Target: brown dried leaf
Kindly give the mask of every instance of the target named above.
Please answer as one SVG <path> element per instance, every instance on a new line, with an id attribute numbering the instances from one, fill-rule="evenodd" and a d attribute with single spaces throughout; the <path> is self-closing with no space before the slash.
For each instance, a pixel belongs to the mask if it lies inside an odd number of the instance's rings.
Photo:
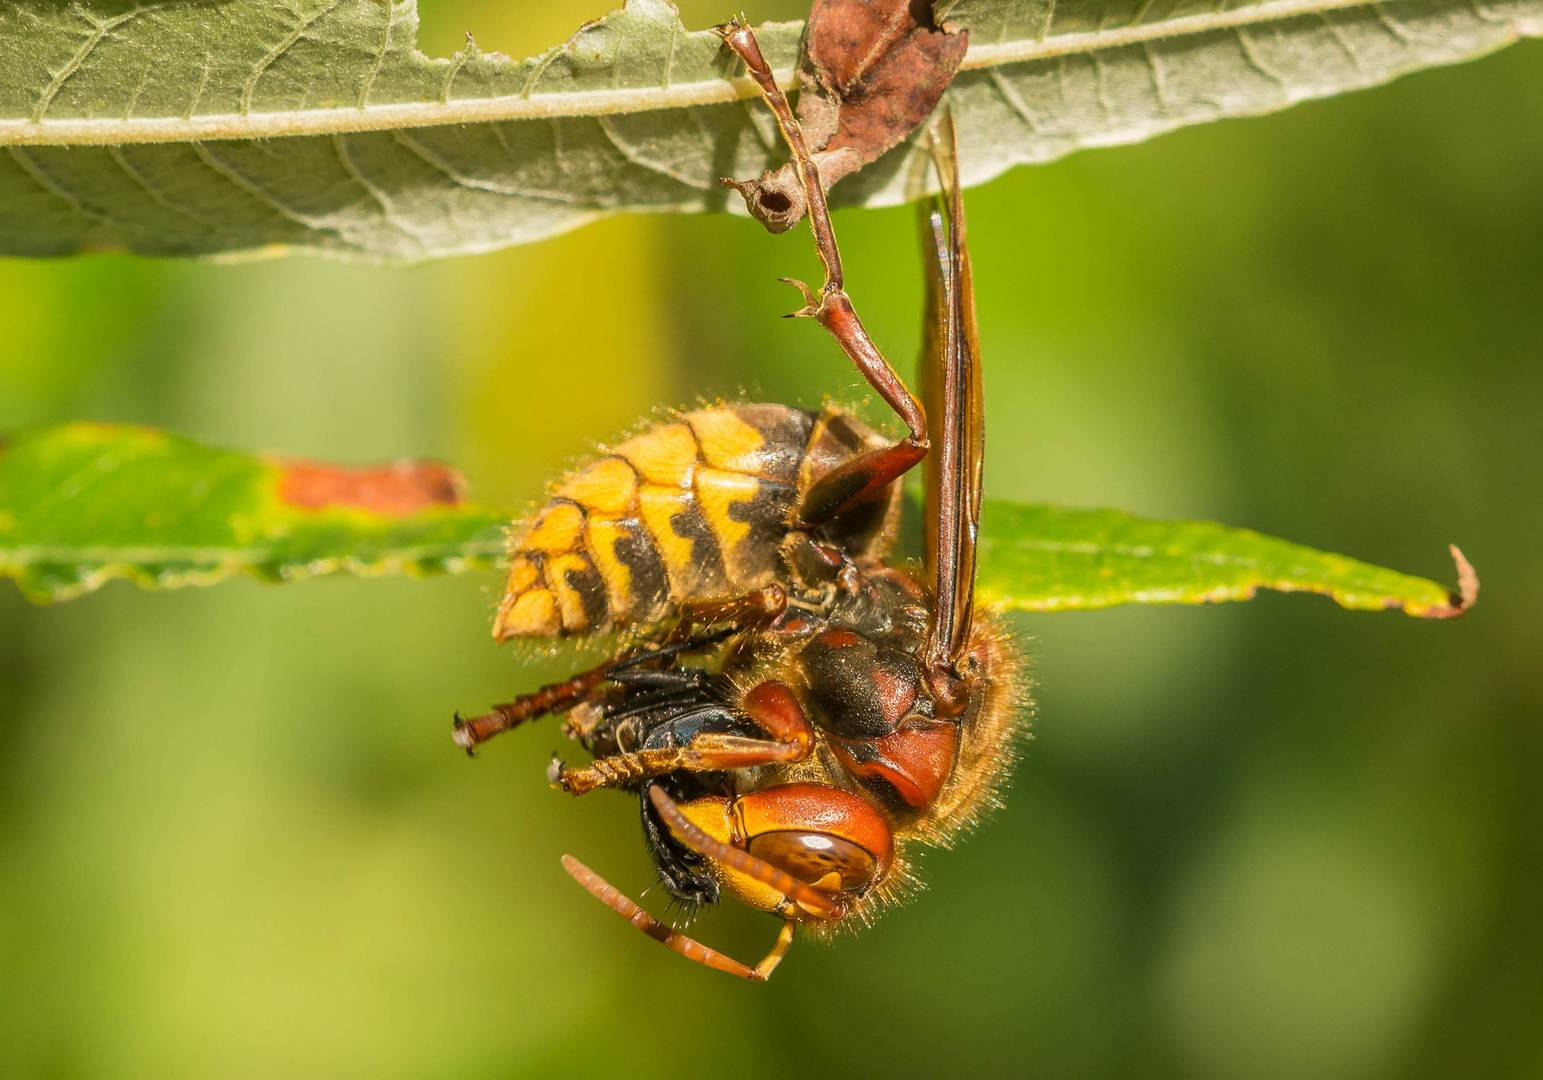
<path id="1" fill-rule="evenodd" d="M 967 31 L 951 31 L 934 24 L 932 0 L 816 0 L 807 23 L 800 73 L 799 121 L 825 190 L 899 144 L 930 116 L 962 61 L 968 45 Z M 805 216 L 805 199 L 791 163 L 750 182 L 730 182 L 744 197 L 750 212 L 773 233 L 785 232 Z"/>

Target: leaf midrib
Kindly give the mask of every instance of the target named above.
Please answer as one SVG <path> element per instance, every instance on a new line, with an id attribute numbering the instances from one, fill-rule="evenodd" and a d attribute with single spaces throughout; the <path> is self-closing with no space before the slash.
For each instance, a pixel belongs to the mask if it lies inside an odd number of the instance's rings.
<path id="1" fill-rule="evenodd" d="M 119 565 L 192 564 L 211 567 L 244 565 L 285 559 L 280 554 L 281 544 L 237 546 L 128 546 L 22 545 L 0 550 L 0 571 L 44 564 Z M 485 541 L 451 541 L 391 548 L 390 558 L 405 562 L 449 556 L 473 558 L 502 556 L 508 543 L 501 538 Z M 319 562 L 352 556 L 318 556 Z"/>
<path id="2" fill-rule="evenodd" d="M 1016 539 L 1008 541 L 995 541 L 988 538 L 981 542 L 988 545 L 1010 546 L 1016 549 L 1090 555 L 1094 556 L 1112 554 L 1142 559 L 1151 558 L 1185 559 L 1246 568 L 1256 568 L 1261 565 L 1261 560 L 1227 553 L 1186 551 L 1179 549 L 1164 550 L 1145 545 L 1130 545 L 1089 541 L 1065 541 L 1026 539 Z"/>
<path id="3" fill-rule="evenodd" d="M 624 114 L 731 102 L 755 96 L 756 88 L 747 77 L 740 76 L 657 87 L 581 91 L 333 108 L 204 116 L 47 119 L 0 119 L 0 145 L 114 145 L 225 140 L 350 133 L 471 123 Z M 1262 4 L 1220 12 L 1180 16 L 1160 22 L 996 43 L 971 43 L 961 69 L 981 69 L 1251 26 L 1340 10 L 1376 6 L 1375 0 L 1267 0 Z M 778 84 L 790 89 L 797 83 L 793 68 L 776 71 Z"/>
<path id="4" fill-rule="evenodd" d="M 1145 545 L 1130 545 L 1089 541 L 1067 541 L 1024 539 L 997 541 L 988 538 L 982 541 L 983 546 L 1000 546 L 1023 550 L 1036 550 L 1059 554 L 1072 554 L 1093 557 L 1114 555 L 1136 559 L 1164 559 L 1258 571 L 1266 564 L 1264 559 L 1224 552 L 1196 552 L 1179 549 L 1160 549 Z M 1315 581 L 1326 573 L 1323 567 L 1291 566 L 1283 569 L 1294 580 Z M 1363 579 L 1360 584 L 1374 587 L 1374 583 Z M 1316 591 L 1313 586 L 1303 585 L 1305 591 Z M 1273 577 L 1269 580 L 1285 582 L 1284 578 Z"/>

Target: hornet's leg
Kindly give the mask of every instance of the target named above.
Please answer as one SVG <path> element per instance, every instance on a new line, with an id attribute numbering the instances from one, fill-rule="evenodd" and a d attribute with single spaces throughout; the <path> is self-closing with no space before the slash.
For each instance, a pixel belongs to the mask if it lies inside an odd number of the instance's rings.
<path id="1" fill-rule="evenodd" d="M 768 586 L 737 597 L 711 598 L 688 600 L 680 604 L 680 620 L 671 633 L 667 643 L 673 644 L 690 638 L 692 632 L 697 626 L 732 625 L 736 630 L 753 629 L 771 625 L 785 612 L 787 605 L 787 592 L 781 585 L 774 583 Z"/>
<path id="2" fill-rule="evenodd" d="M 737 20 L 718 28 L 728 45 L 739 55 L 773 113 L 791 151 L 807 202 L 810 223 L 826 279 L 818 293 L 800 281 L 788 280 L 802 292 L 806 306 L 793 315 L 815 318 L 834 338 L 869 383 L 905 423 L 910 433 L 892 446 L 877 448 L 850 460 L 823 476 L 805 493 L 797 515 L 803 525 L 819 525 L 876 496 L 926 456 L 929 446 L 924 410 L 880 352 L 861 323 L 845 290 L 841 261 L 817 167 L 808 150 L 799 125 L 760 50 L 752 31 Z"/>
<path id="3" fill-rule="evenodd" d="M 602 757 L 581 768 L 569 768 L 555 759 L 547 775 L 550 781 L 572 795 L 583 795 L 598 788 L 626 786 L 677 771 L 716 772 L 803 761 L 812 750 L 812 734 L 803 710 L 790 690 L 780 682 L 768 681 L 753 688 L 741 700 L 738 711 L 773 737 L 766 739 L 704 732 L 682 746 L 641 750 Z"/>
<path id="4" fill-rule="evenodd" d="M 579 702 L 596 686 L 606 678 L 613 664 L 614 659 L 562 682 L 547 685 L 532 693 L 523 695 L 512 702 L 494 706 L 491 712 L 468 720 L 456 715 L 453 738 L 457 745 L 471 755 L 479 744 L 506 730 L 550 713 L 567 711 Z"/>
<path id="5" fill-rule="evenodd" d="M 682 653 L 701 649 L 722 640 L 733 630 L 677 641 L 674 635 L 666 646 L 636 654 L 616 657 L 561 682 L 550 684 L 508 703 L 496 705 L 491 712 L 468 720 L 456 715 L 453 740 L 471 756 L 482 742 L 523 723 L 553 713 L 567 712 L 579 704 L 596 686 L 619 673 L 648 662 L 666 659 Z M 731 603 L 749 603 L 750 599 L 775 592 L 785 608 L 786 597 L 778 585 L 743 598 L 738 598 Z M 763 606 L 775 599 L 762 599 Z"/>

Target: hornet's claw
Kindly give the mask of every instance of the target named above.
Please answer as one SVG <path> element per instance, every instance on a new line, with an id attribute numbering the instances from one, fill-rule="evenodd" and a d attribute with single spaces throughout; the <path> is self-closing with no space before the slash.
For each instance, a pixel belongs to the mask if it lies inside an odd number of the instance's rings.
<path id="1" fill-rule="evenodd" d="M 806 305 L 803 309 L 785 315 L 786 318 L 803 317 L 817 317 L 822 305 L 822 297 L 801 280 L 785 277 L 778 280 L 798 288 L 804 299 Z"/>
<path id="2" fill-rule="evenodd" d="M 478 741 L 472 728 L 472 724 L 463 718 L 457 710 L 453 715 L 453 732 L 452 736 L 454 743 L 470 757 L 476 757 L 475 749 Z"/>

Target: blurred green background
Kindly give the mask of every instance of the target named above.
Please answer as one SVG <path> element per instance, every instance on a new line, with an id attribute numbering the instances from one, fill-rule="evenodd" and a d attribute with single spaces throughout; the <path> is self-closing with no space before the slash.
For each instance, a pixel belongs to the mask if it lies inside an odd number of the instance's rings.
<path id="1" fill-rule="evenodd" d="M 571 851 L 635 896 L 652 882 L 629 798 L 559 796 L 541 778 L 557 725 L 518 732 L 470 762 L 451 747 L 448 718 L 526 690 L 584 658 L 510 656 L 487 637 L 495 578 L 250 583 L 155 595 L 116 583 L 71 605 L 33 609 L 0 582 L 0 1075 L 11 1078 L 691 1076 L 932 1076 L 969 1070 L 1040 1077 L 1223 1078 L 1543 1077 L 1543 301 L 1543 42 L 1362 94 L 1017 171 L 969 194 L 989 401 L 988 495 L 1221 519 L 1446 581 L 1446 543 L 1459 542 L 1485 579 L 1481 605 L 1455 624 L 1347 612 L 1303 595 L 1209 608 L 1153 608 L 1021 618 L 1038 683 L 1035 731 L 1003 812 L 958 850 L 926 857 L 929 891 L 858 938 L 798 946 L 769 986 L 744 985 L 671 956 L 585 896 L 557 865 Z M 863 397 L 851 371 L 813 325 L 776 319 L 796 301 L 777 275 L 818 275 L 806 235 L 770 237 L 740 218 L 629 218 L 495 255 L 395 270 L 306 259 L 210 266 L 102 256 L 57 263 L 0 262 L 0 429 L 80 417 L 161 424 L 230 445 L 360 461 L 430 454 L 461 464 L 481 500 L 526 505 L 552 471 L 661 406 L 738 393 L 809 403 Z M 853 296 L 882 346 L 908 366 L 918 341 L 920 280 L 910 211 L 837 214 Z M 484 48 L 525 55 L 564 38 L 596 4 L 424 0 L 424 48 L 445 53 L 471 28 Z M 752 962 L 773 938 L 774 921 L 730 904 L 696 924 L 702 938 Z M 727 13 L 701 1 L 683 6 L 693 27 Z M 798 4 L 765 2 L 750 17 L 795 17 Z"/>

